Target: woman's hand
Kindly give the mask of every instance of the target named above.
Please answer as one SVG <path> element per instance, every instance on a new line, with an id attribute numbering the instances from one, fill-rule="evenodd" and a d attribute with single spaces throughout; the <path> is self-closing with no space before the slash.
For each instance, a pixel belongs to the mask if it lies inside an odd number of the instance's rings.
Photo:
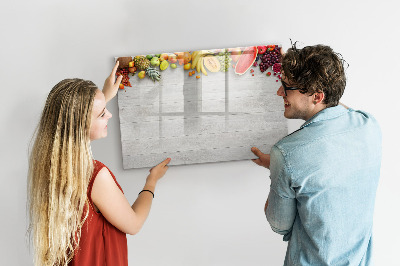
<path id="1" fill-rule="evenodd" d="M 259 165 L 269 169 L 270 167 L 270 156 L 269 154 L 265 154 L 261 152 L 258 148 L 254 147 L 252 147 L 251 150 L 258 158 L 256 159 L 252 159 L 253 162 Z"/>
<path id="2" fill-rule="evenodd" d="M 117 61 L 110 75 L 105 81 L 102 92 L 104 93 L 106 103 L 110 100 L 116 95 L 119 88 L 119 86 L 122 80 L 122 75 L 121 75 L 115 80 L 116 71 L 117 71 L 119 65 L 119 61 Z"/>
<path id="3" fill-rule="evenodd" d="M 154 186 L 156 182 L 164 176 L 169 167 L 167 164 L 171 161 L 171 158 L 167 158 L 166 160 L 155 166 L 149 170 L 150 173 L 146 181 L 154 184 Z"/>

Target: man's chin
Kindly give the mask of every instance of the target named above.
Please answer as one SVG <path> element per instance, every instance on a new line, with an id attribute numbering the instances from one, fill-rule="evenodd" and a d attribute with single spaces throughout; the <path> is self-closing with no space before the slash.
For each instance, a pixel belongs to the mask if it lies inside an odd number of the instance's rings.
<path id="1" fill-rule="evenodd" d="M 285 111 L 284 113 L 284 117 L 288 119 L 292 119 L 293 118 L 291 114 L 288 113 L 290 112 Z"/>

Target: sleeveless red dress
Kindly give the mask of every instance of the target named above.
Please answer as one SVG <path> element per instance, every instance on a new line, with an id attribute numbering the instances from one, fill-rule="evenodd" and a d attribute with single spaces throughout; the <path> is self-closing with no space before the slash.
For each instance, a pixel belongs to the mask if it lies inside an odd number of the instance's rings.
<path id="1" fill-rule="evenodd" d="M 81 230 L 81 239 L 78 247 L 72 260 L 69 264 L 71 266 L 79 265 L 84 266 L 88 265 L 93 266 L 128 265 L 127 242 L 126 234 L 115 227 L 104 218 L 102 214 L 96 212 L 91 196 L 91 193 L 94 181 L 99 171 L 105 166 L 110 172 L 115 182 L 122 192 L 123 192 L 114 175 L 105 165 L 94 159 L 94 170 L 93 175 L 89 183 L 87 193 L 89 204 L 89 211 L 88 216 Z"/>

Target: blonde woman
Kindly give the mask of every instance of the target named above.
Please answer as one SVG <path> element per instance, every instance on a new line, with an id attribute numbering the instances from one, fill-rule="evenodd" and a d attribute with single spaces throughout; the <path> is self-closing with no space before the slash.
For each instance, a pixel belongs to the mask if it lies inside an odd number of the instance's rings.
<path id="1" fill-rule="evenodd" d="M 50 91 L 35 134 L 35 139 L 30 155 L 28 181 L 28 204 L 30 220 L 29 231 L 33 239 L 35 265 L 128 265 L 126 234 L 136 234 L 141 228 L 149 214 L 157 181 L 164 175 L 168 168 L 170 157 L 151 169 L 143 189 L 131 207 L 112 172 L 102 163 L 92 158 L 90 142 L 107 136 L 107 122 L 113 116 L 106 108 L 106 103 L 116 95 L 122 76 L 115 80 L 115 74 L 118 67 L 118 61 L 106 81 L 101 92 L 93 82 L 79 79 L 66 79 L 60 82 Z"/>

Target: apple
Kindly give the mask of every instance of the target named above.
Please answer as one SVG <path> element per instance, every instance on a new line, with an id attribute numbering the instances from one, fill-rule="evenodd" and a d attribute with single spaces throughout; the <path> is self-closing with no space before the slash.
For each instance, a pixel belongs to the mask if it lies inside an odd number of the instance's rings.
<path id="1" fill-rule="evenodd" d="M 267 47 L 265 46 L 257 46 L 258 54 L 263 54 L 267 51 Z"/>
<path id="2" fill-rule="evenodd" d="M 128 63 L 129 68 L 134 67 L 134 61 L 132 61 Z"/>
<path id="3" fill-rule="evenodd" d="M 169 56 L 170 55 L 163 53 L 165 54 L 161 54 L 160 57 L 160 61 L 168 60 Z"/>
<path id="4" fill-rule="evenodd" d="M 177 59 L 179 64 L 182 65 L 184 62 L 184 53 L 182 52 L 176 52 L 175 54 L 177 55 Z"/>
<path id="5" fill-rule="evenodd" d="M 160 65 L 160 61 L 158 57 L 153 57 L 150 62 L 152 66 L 159 66 Z"/>
<path id="6" fill-rule="evenodd" d="M 169 54 L 168 61 L 171 63 L 176 63 L 177 61 L 177 56 L 175 54 L 171 54 L 170 56 Z"/>
<path id="7" fill-rule="evenodd" d="M 183 58 L 184 60 L 184 62 L 182 63 L 186 64 L 190 62 L 192 58 L 192 55 L 188 52 L 184 52 Z"/>
<path id="8" fill-rule="evenodd" d="M 129 69 L 128 69 L 130 73 L 134 73 L 136 71 L 136 67 L 129 67 Z"/>

